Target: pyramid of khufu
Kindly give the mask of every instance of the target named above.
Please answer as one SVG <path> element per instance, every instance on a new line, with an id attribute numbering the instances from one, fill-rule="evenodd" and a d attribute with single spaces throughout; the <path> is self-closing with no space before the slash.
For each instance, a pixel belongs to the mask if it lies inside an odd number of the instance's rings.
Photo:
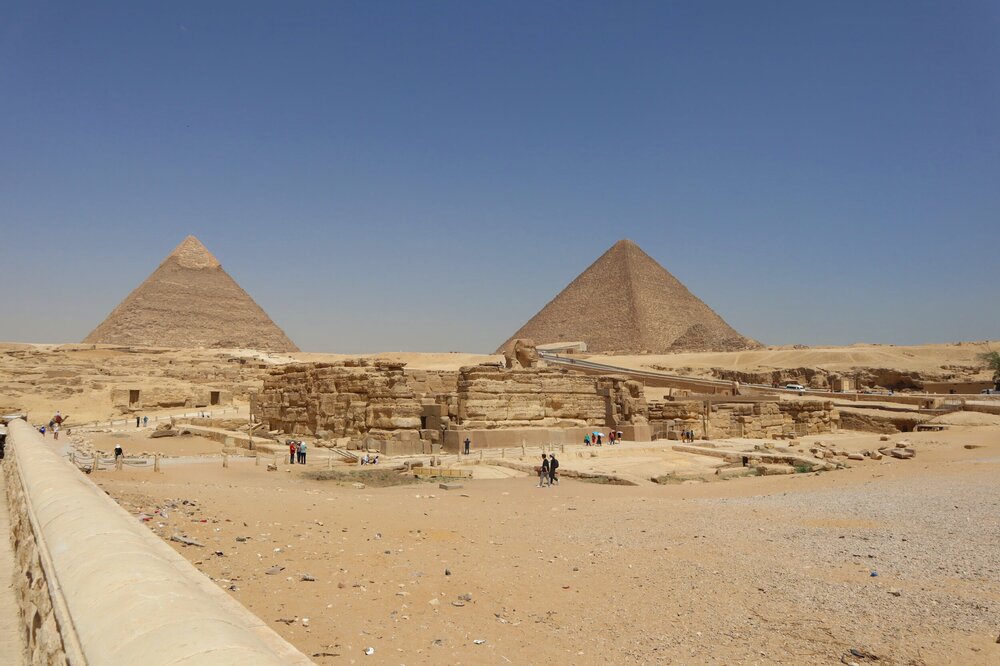
<path id="1" fill-rule="evenodd" d="M 84 343 L 131 345 L 182 348 L 248 348 L 267 351 L 298 351 L 297 347 L 257 304 L 223 269 L 220 263 L 195 236 L 188 236 L 175 248 L 149 277 L 123 300 L 98 327 L 85 338 Z"/>
<path id="2" fill-rule="evenodd" d="M 518 338 L 529 338 L 539 345 L 575 341 L 585 341 L 588 351 L 598 353 L 671 353 L 689 351 L 732 351 L 759 348 L 761 344 L 741 335 L 631 240 L 621 240 L 616 243 L 573 281 L 499 348 L 502 352 Z"/>

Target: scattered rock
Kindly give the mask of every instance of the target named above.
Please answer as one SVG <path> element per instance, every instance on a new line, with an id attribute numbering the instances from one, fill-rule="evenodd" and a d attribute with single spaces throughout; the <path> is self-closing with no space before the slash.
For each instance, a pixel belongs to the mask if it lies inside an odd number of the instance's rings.
<path id="1" fill-rule="evenodd" d="M 300 580 L 304 582 L 315 582 L 316 579 L 310 574 L 306 573 L 304 573 L 300 575 Z"/>
<path id="2" fill-rule="evenodd" d="M 175 534 L 171 536 L 171 541 L 178 542 L 190 546 L 204 547 L 205 545 L 195 540 L 182 535 Z"/>
<path id="3" fill-rule="evenodd" d="M 284 570 L 284 568 L 276 565 L 269 568 L 265 571 L 265 574 L 270 575 L 274 575 L 278 574 Z"/>

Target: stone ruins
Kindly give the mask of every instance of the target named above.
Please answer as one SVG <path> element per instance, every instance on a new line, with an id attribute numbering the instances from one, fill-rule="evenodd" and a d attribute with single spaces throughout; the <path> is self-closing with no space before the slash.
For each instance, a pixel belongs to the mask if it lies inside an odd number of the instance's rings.
<path id="1" fill-rule="evenodd" d="M 759 399 L 712 398 L 700 400 L 682 400 L 650 403 L 648 417 L 655 433 L 675 440 L 680 432 L 686 430 L 693 431 L 696 437 L 717 438 L 743 437 L 768 439 L 834 432 L 839 428 L 840 415 L 831 402 L 822 400 L 786 401 Z"/>
<path id="2" fill-rule="evenodd" d="M 251 414 L 273 431 L 312 436 L 340 446 L 378 450 L 387 454 L 428 453 L 457 450 L 468 437 L 476 448 L 580 442 L 585 434 L 597 430 L 621 430 L 627 440 L 648 441 L 654 436 L 675 439 L 682 430 L 692 430 L 700 437 L 753 437 L 768 438 L 832 432 L 838 428 L 839 414 L 830 401 L 816 400 L 785 402 L 774 399 L 709 396 L 648 403 L 642 383 L 618 375 L 584 375 L 551 368 L 506 368 L 487 364 L 463 367 L 458 372 L 408 371 L 404 364 L 361 359 L 332 363 L 294 364 L 272 369 L 260 393 L 251 397 Z"/>
<path id="3" fill-rule="evenodd" d="M 494 365 L 467 366 L 457 372 L 407 371 L 402 363 L 361 360 L 333 363 L 295 364 L 276 368 L 265 381 L 262 391 L 251 399 L 252 414 L 271 429 L 329 440 L 346 438 L 353 448 L 376 448 L 390 454 L 455 450 L 467 436 L 478 446 L 512 446 L 527 441 L 561 441 L 565 436 L 574 441 L 595 428 L 613 427 L 640 439 L 649 439 L 642 385 L 622 377 L 594 377 L 545 368 L 504 369 Z"/>

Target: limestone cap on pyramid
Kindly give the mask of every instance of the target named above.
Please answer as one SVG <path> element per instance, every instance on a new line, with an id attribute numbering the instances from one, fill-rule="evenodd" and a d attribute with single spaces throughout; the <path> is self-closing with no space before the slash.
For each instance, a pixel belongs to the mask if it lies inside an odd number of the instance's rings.
<path id="1" fill-rule="evenodd" d="M 195 235 L 188 235 L 167 257 L 164 261 L 173 261 L 186 268 L 212 268 L 221 267 L 221 263 L 217 259 L 201 242 Z"/>
<path id="2" fill-rule="evenodd" d="M 685 351 L 734 351 L 761 347 L 759 343 L 740 334 L 630 239 L 622 239 L 617 242 L 576 278 L 501 346 L 500 350 L 507 349 L 517 338 L 531 338 L 539 345 L 582 340 L 590 352 L 655 353 L 671 353 Z"/>
<path id="3" fill-rule="evenodd" d="M 182 348 L 246 348 L 270 351 L 298 351 L 297 347 L 260 307 L 225 271 L 216 257 L 194 235 L 189 235 L 166 257 L 149 277 L 126 297 L 83 342 L 90 343 Z"/>

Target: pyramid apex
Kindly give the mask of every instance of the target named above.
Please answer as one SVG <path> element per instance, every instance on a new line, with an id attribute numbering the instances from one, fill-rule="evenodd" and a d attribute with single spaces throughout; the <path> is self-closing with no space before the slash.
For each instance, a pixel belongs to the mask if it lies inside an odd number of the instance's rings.
<path id="1" fill-rule="evenodd" d="M 211 252 L 193 235 L 188 235 L 168 256 L 166 260 L 175 262 L 186 268 L 214 268 L 222 265 Z"/>
<path id="2" fill-rule="evenodd" d="M 608 251 L 626 251 L 637 250 L 642 251 L 639 245 L 630 239 L 621 239 L 614 244 Z"/>

